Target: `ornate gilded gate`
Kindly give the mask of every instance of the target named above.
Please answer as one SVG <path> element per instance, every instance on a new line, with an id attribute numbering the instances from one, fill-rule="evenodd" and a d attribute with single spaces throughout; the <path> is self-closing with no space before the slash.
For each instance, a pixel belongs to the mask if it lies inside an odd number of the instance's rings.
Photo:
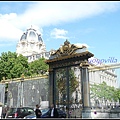
<path id="1" fill-rule="evenodd" d="M 68 116 L 69 118 L 69 115 L 73 106 L 76 105 L 78 106 L 80 103 L 81 102 L 84 108 L 89 108 L 90 106 L 89 86 L 88 72 L 88 68 L 87 67 L 89 66 L 88 62 L 88 58 L 93 57 L 93 54 L 89 52 L 85 46 L 78 46 L 74 44 L 70 44 L 70 43 L 67 39 L 64 43 L 64 45 L 54 52 L 46 62 L 48 65 L 49 63 L 49 82 L 50 92 L 49 101 L 51 105 L 52 103 L 58 107 L 64 107 L 65 106 L 67 110 Z M 77 69 L 77 73 L 76 71 Z"/>

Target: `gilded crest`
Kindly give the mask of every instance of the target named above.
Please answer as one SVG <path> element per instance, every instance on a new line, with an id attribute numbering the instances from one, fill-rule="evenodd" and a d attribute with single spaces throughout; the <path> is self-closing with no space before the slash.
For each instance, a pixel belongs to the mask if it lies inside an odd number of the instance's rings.
<path id="1" fill-rule="evenodd" d="M 81 45 L 83 46 L 78 46 L 73 44 L 69 44 L 71 43 L 67 40 L 63 43 L 65 44 L 63 45 L 57 50 L 53 53 L 50 55 L 57 57 L 65 56 L 75 54 L 77 49 L 82 49 L 87 47 L 85 46 Z"/>

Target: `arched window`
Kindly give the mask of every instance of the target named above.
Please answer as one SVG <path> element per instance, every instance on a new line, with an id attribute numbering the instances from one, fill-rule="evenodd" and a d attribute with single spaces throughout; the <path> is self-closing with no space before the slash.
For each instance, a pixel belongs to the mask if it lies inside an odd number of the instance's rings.
<path id="1" fill-rule="evenodd" d="M 29 36 L 30 40 L 35 40 L 36 39 L 36 35 L 34 31 L 30 31 Z"/>
<path id="2" fill-rule="evenodd" d="M 21 38 L 20 40 L 22 40 L 26 39 L 26 34 L 24 33 Z"/>

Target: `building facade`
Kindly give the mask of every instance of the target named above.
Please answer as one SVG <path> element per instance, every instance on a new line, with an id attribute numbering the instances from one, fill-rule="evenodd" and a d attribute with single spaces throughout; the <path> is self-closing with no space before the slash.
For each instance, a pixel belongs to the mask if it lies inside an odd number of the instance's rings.
<path id="1" fill-rule="evenodd" d="M 107 83 L 107 85 L 115 88 L 118 88 L 117 77 L 115 69 L 106 69 L 106 70 L 92 71 L 89 72 L 89 77 L 91 85 L 92 84 L 96 83 L 97 84 L 101 84 L 103 81 Z M 98 66 L 103 65 L 104 67 L 105 63 L 101 62 L 100 61 L 98 58 L 93 57 L 89 59 L 89 63 L 92 65 L 90 66 Z M 95 60 L 97 61 L 93 63 L 94 62 L 90 62 L 92 61 Z M 97 62 L 98 61 L 100 62 Z"/>
<path id="2" fill-rule="evenodd" d="M 89 77 L 90 85 L 93 85 L 94 83 L 98 85 L 104 82 L 109 86 L 112 87 L 116 88 L 120 87 L 118 85 L 117 75 L 115 69 L 106 69 L 106 70 L 90 71 L 89 73 Z M 114 105 L 119 103 L 114 101 L 115 100 L 109 101 L 107 99 L 107 102 L 104 98 L 100 99 L 96 98 L 91 98 L 91 105 L 94 106 L 105 107 L 106 105 L 110 106 L 110 105 L 114 106 Z M 93 57 L 89 59 L 89 64 L 90 62 L 91 66 L 98 66 L 103 65 L 103 66 L 105 65 L 104 62 L 100 62 L 101 61 L 97 58 Z M 95 60 L 97 61 L 93 63 L 90 61 Z M 98 60 L 99 62 L 97 62 Z"/>
<path id="3" fill-rule="evenodd" d="M 32 25 L 30 28 L 26 30 L 27 31 L 23 33 L 20 39 L 17 44 L 16 48 L 16 52 L 18 55 L 22 54 L 24 56 L 28 58 L 28 62 L 31 62 L 40 58 L 45 57 L 43 58 L 48 59 L 52 51 L 52 50 L 48 52 L 46 51 L 46 47 L 42 38 L 38 31 L 33 28 L 32 29 Z"/>

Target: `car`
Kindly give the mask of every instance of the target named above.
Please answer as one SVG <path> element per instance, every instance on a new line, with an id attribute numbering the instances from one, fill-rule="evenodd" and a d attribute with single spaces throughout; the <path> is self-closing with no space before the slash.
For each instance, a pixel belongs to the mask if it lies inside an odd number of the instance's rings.
<path id="1" fill-rule="evenodd" d="M 67 116 L 66 112 L 62 110 L 59 108 L 57 108 L 58 114 L 58 118 L 66 118 Z M 50 114 L 50 109 L 49 107 L 46 111 L 46 112 L 43 113 L 45 114 L 42 114 L 41 118 L 49 118 Z"/>
<path id="2" fill-rule="evenodd" d="M 28 115 L 23 118 L 25 119 L 36 119 L 36 115 L 35 112 L 32 114 Z M 43 108 L 45 109 L 40 109 L 42 113 L 42 115 L 46 113 L 49 109 L 50 108 Z"/>
<path id="3" fill-rule="evenodd" d="M 34 114 L 34 109 L 29 107 L 11 107 L 6 115 L 5 119 L 6 118 L 23 118 L 28 115 L 33 114 Z"/>
<path id="4" fill-rule="evenodd" d="M 45 109 L 41 109 L 42 115 L 48 111 L 50 109 L 48 108 L 43 108 Z"/>
<path id="5" fill-rule="evenodd" d="M 41 109 L 41 113 L 42 112 L 41 118 L 49 118 L 50 110 L 50 108 L 44 108 L 46 109 Z M 65 112 L 59 108 L 57 108 L 59 116 L 57 117 L 60 118 L 66 118 L 67 116 L 66 112 Z M 33 114 L 31 114 L 24 117 L 24 119 L 36 119 L 36 117 L 35 113 Z"/>
<path id="6" fill-rule="evenodd" d="M 28 115 L 23 118 L 24 119 L 36 119 L 36 114 L 34 113 L 29 115 Z"/>

